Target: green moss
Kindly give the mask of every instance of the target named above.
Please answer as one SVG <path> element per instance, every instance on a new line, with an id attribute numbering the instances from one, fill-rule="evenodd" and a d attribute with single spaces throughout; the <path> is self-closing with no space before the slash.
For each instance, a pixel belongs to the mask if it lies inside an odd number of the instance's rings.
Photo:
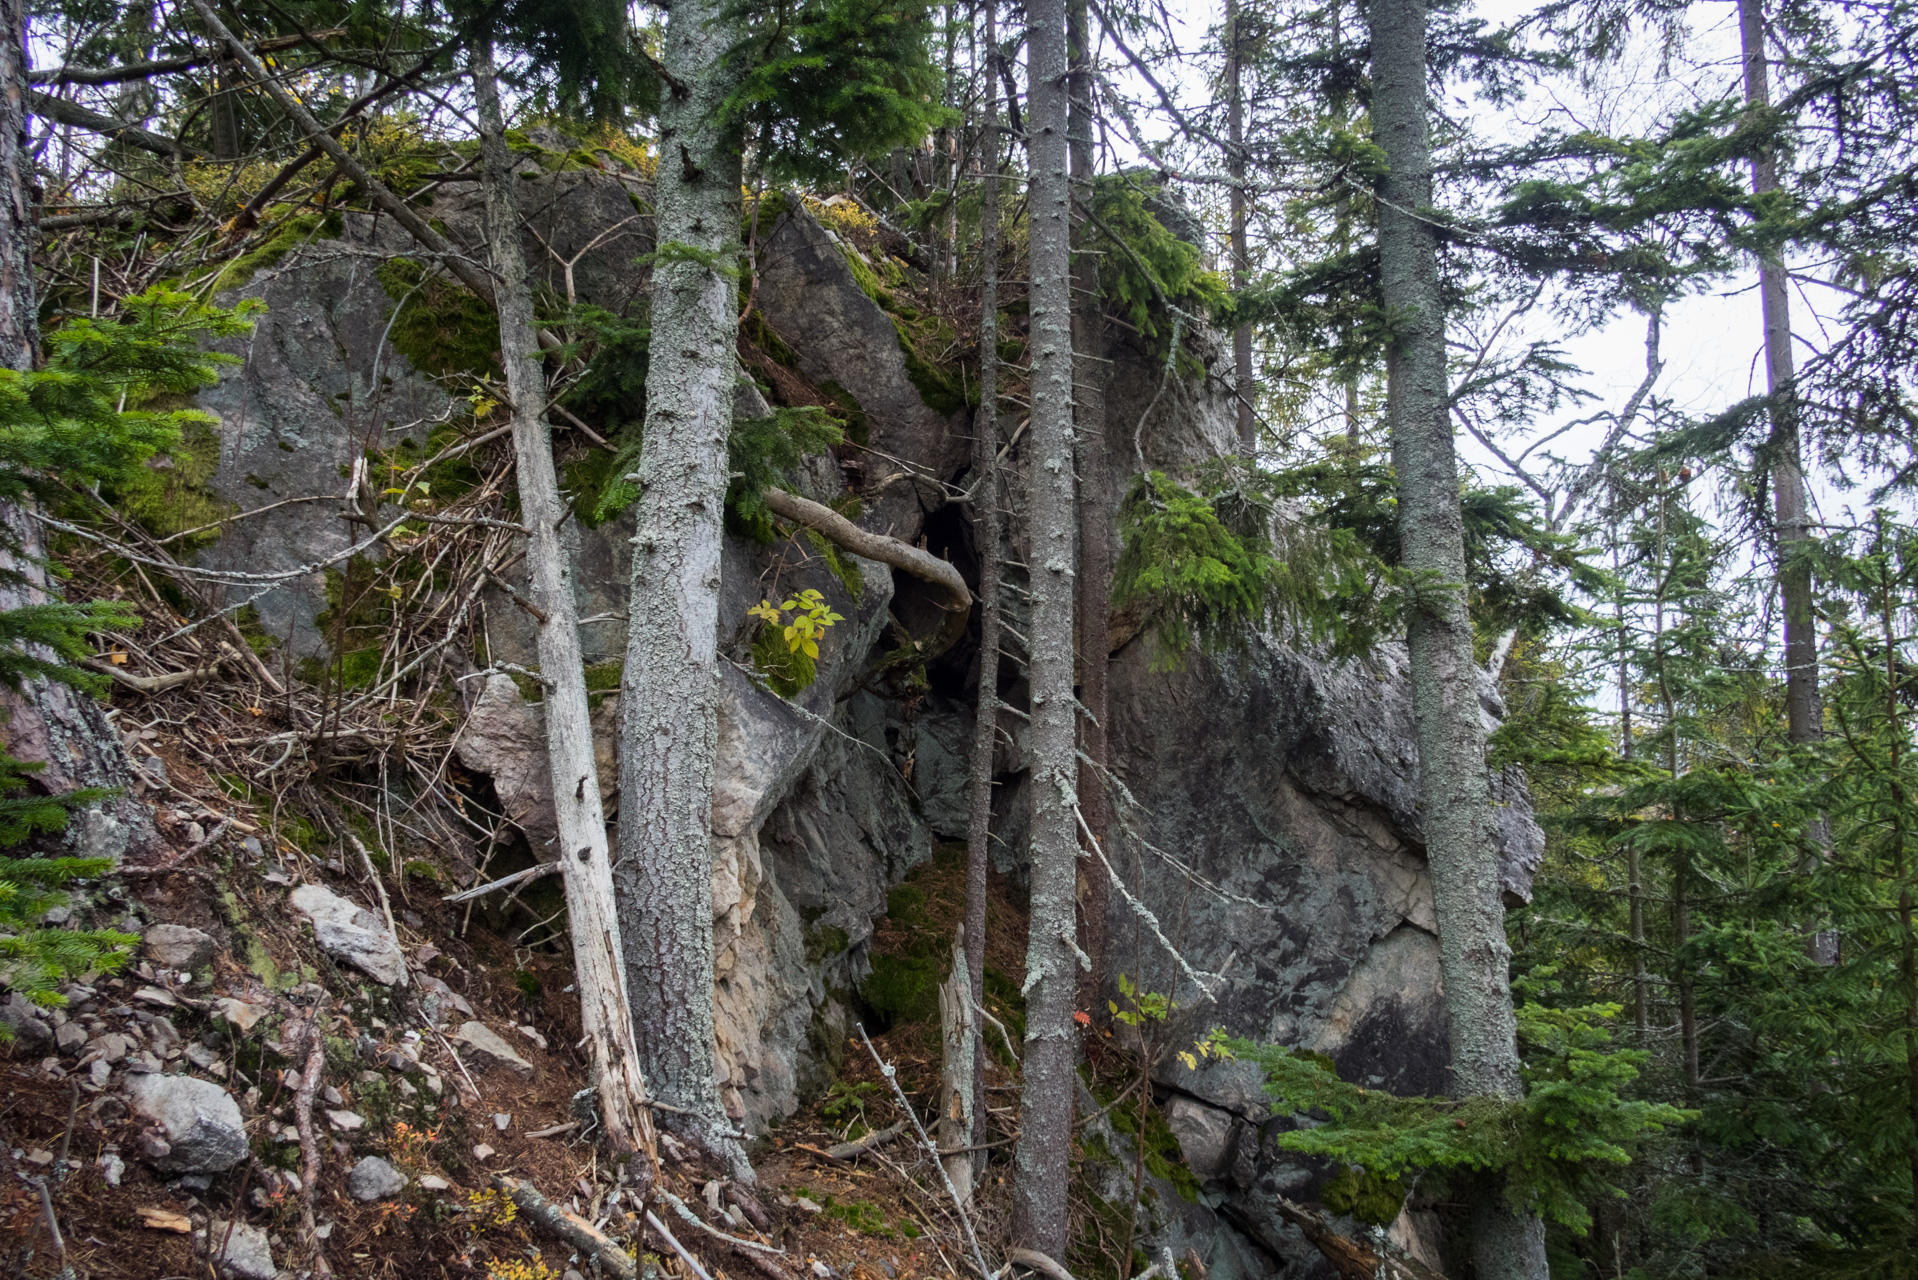
<path id="1" fill-rule="evenodd" d="M 185 427 L 180 443 L 166 454 L 157 455 L 145 465 L 106 488 L 105 495 L 117 509 L 159 539 L 211 524 L 237 511 L 236 505 L 218 498 L 210 486 L 219 466 L 220 440 L 214 425 L 194 421 Z M 175 544 L 175 554 L 197 550 L 217 540 L 221 531 L 216 528 Z"/>
<path id="2" fill-rule="evenodd" d="M 1115 1131 L 1134 1141 L 1139 1131 L 1140 1115 L 1143 1111 L 1145 1130 L 1145 1165 L 1148 1172 L 1157 1178 L 1170 1183 L 1185 1202 L 1196 1203 L 1200 1192 L 1200 1182 L 1186 1165 L 1177 1139 L 1161 1111 L 1148 1103 L 1142 1106 L 1139 1099 L 1135 1098 L 1114 1108 L 1108 1115 Z M 1131 1140 L 1125 1146 L 1132 1148 Z"/>
<path id="3" fill-rule="evenodd" d="M 805 950 L 806 960 L 809 965 L 817 964 L 824 960 L 845 953 L 849 947 L 849 936 L 845 929 L 831 925 L 816 925 L 805 932 Z"/>
<path id="4" fill-rule="evenodd" d="M 832 401 L 831 413 L 842 423 L 845 439 L 860 445 L 869 444 L 869 422 L 866 412 L 856 396 L 835 381 L 827 380 L 819 384 L 820 391 Z"/>
<path id="5" fill-rule="evenodd" d="M 909 379 L 920 394 L 922 401 L 936 412 L 949 416 L 976 402 L 976 384 L 968 384 L 957 367 L 947 368 L 933 364 L 920 355 L 919 346 L 930 338 L 942 336 L 943 324 L 926 325 L 927 333 L 916 335 L 906 322 L 895 316 L 893 321 Z"/>
<path id="6" fill-rule="evenodd" d="M 387 293 L 398 305 L 398 315 L 391 320 L 391 344 L 419 370 L 432 376 L 465 375 L 503 376 L 499 359 L 497 317 L 485 303 L 462 286 L 440 275 L 429 278 L 423 265 L 407 258 L 393 258 L 380 266 L 375 273 Z"/>
<path id="7" fill-rule="evenodd" d="M 222 272 L 213 293 L 244 286 L 260 272 L 274 267 L 291 252 L 314 239 L 334 239 L 342 234 L 343 222 L 339 214 L 306 213 L 287 219 L 278 230 L 257 248 L 233 260 Z"/>
<path id="8" fill-rule="evenodd" d="M 520 969 L 514 971 L 512 978 L 521 995 L 529 1002 L 537 1001 L 544 991 L 543 985 L 537 975 L 528 970 Z"/>
<path id="9" fill-rule="evenodd" d="M 825 562 L 828 568 L 839 580 L 853 601 L 857 602 L 863 595 L 863 574 L 849 553 L 843 555 L 834 543 L 816 530 L 808 528 L 804 532 L 808 543 Z"/>
<path id="10" fill-rule="evenodd" d="M 404 865 L 404 871 L 407 875 L 438 883 L 441 879 L 441 875 L 437 867 L 431 863 L 417 859 L 407 861 Z"/>
<path id="11" fill-rule="evenodd" d="M 750 646 L 755 670 L 775 693 L 784 698 L 792 698 L 812 685 L 817 677 L 816 661 L 805 653 L 791 650 L 785 641 L 781 629 L 761 623 Z"/>
<path id="12" fill-rule="evenodd" d="M 1328 1209 L 1374 1225 L 1385 1226 L 1396 1220 L 1403 1208 L 1406 1190 L 1399 1178 L 1386 1178 L 1349 1164 L 1321 1187 L 1319 1199 Z"/>

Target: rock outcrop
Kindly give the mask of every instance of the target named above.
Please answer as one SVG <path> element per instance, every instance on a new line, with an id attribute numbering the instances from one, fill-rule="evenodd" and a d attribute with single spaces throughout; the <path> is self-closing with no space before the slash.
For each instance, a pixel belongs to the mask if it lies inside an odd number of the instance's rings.
<path id="1" fill-rule="evenodd" d="M 1402 648 L 1387 644 L 1367 661 L 1339 664 L 1256 635 L 1241 649 L 1158 670 L 1147 638 L 1130 638 L 1112 657 L 1109 727 L 1116 818 L 1109 854 L 1130 895 L 1111 895 L 1111 968 L 1178 1000 L 1175 1036 L 1213 1027 L 1327 1052 L 1349 1077 L 1399 1091 L 1444 1090 L 1447 1054 L 1431 892 L 1419 831 L 1416 752 Z M 721 637 L 726 652 L 714 812 L 713 902 L 718 1050 L 727 1110 L 753 1133 L 830 1078 L 888 887 L 964 827 L 976 632 L 928 672 L 930 687 L 905 700 L 865 688 L 890 627 L 924 635 L 931 605 L 916 584 L 856 559 L 857 578 L 835 572 L 800 541 L 768 546 L 729 536 L 723 563 Z M 393 303 L 357 259 L 408 249 L 375 220 L 348 213 L 338 244 L 304 264 L 297 254 L 246 289 L 270 303 L 245 362 L 200 401 L 221 416 L 218 492 L 247 508 L 341 491 L 340 470 L 368 446 L 420 440 L 449 397 L 381 339 Z M 843 243 L 799 210 L 765 233 L 757 308 L 804 378 L 857 404 L 866 444 L 811 461 L 791 484 L 822 499 L 858 493 L 866 526 L 947 554 L 975 582 L 978 555 L 965 511 L 946 497 L 964 479 L 972 431 L 967 412 L 939 413 L 923 400 L 894 318 L 861 285 Z M 1204 1197 L 1161 1222 L 1166 1244 L 1200 1243 L 1217 1280 L 1260 1271 L 1260 1254 L 1309 1255 L 1291 1230 L 1258 1217 L 1256 1188 L 1299 1190 L 1314 1174 L 1270 1150 L 1263 1093 L 1241 1065 L 1186 1067 L 1173 1059 L 1156 1081 Z M 1139 465 L 1177 472 L 1234 447 L 1231 400 L 1215 378 L 1174 379 L 1145 422 L 1138 415 L 1160 389 L 1161 359 L 1116 343 L 1106 425 L 1112 474 L 1092 478 L 1116 500 Z M 537 854 L 552 831 L 538 712 L 505 675 L 462 685 L 469 706 L 459 759 L 484 775 Z M 788 702 L 749 676 L 750 608 L 767 593 L 816 587 L 845 618 L 824 643 L 817 683 Z M 529 181 L 533 261 L 571 254 L 632 213 L 626 177 L 570 172 Z M 569 528 L 589 665 L 621 658 L 629 521 Z M 322 502 L 283 507 L 244 522 L 207 556 L 215 564 L 316 565 L 348 544 L 336 512 Z M 311 885 L 293 895 L 328 950 L 382 982 L 404 982 L 406 964 L 370 913 Z M 324 572 L 315 570 L 260 597 L 261 618 L 300 655 L 323 650 Z M 1502 876 L 1508 899 L 1524 899 L 1543 845 L 1521 777 L 1500 779 Z M 1010 713 L 1002 719 L 995 857 L 1016 871 L 1025 857 L 1023 728 Z M 641 287 L 639 238 L 616 238 L 584 255 L 573 277 L 580 298 L 618 311 Z M 487 611 L 490 659 L 523 664 L 533 659 L 532 622 L 500 596 Z M 614 813 L 616 694 L 599 697 L 601 786 Z M 1147 908 L 1186 961 L 1218 978 L 1201 992 L 1142 921 Z M 473 226 L 474 206 L 449 197 L 434 210 L 454 231 Z M 1020 708 L 1025 688 L 1012 663 L 999 695 Z M 1015 508 L 1006 550 L 1015 563 L 1024 534 Z M 756 392 L 742 388 L 742 410 L 763 412 Z"/>

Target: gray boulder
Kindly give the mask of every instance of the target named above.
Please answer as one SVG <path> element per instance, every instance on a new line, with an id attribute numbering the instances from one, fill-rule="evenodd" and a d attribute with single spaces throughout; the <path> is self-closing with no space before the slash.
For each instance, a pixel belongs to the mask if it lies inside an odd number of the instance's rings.
<path id="1" fill-rule="evenodd" d="M 151 927 L 144 935 L 143 944 L 148 957 L 156 964 L 166 968 L 191 971 L 201 969 L 213 959 L 216 951 L 215 939 L 201 930 L 181 925 L 162 924 Z"/>
<path id="2" fill-rule="evenodd" d="M 388 1162 L 376 1156 L 367 1156 L 359 1161 L 347 1175 L 346 1186 L 349 1195 L 355 1200 L 366 1203 L 387 1199 L 399 1194 L 406 1186 L 406 1178 Z"/>
<path id="3" fill-rule="evenodd" d="M 127 1090 L 133 1113 L 155 1127 L 144 1148 L 149 1163 L 159 1171 L 181 1173 L 218 1173 L 229 1169 L 246 1157 L 249 1149 L 238 1104 L 223 1088 L 207 1080 L 180 1075 L 145 1074 L 129 1076 Z"/>
<path id="4" fill-rule="evenodd" d="M 387 986 L 406 986 L 408 969 L 398 943 L 379 917 L 319 884 L 304 884 L 295 889 L 289 900 L 292 906 L 312 922 L 317 943 L 329 954 Z"/>

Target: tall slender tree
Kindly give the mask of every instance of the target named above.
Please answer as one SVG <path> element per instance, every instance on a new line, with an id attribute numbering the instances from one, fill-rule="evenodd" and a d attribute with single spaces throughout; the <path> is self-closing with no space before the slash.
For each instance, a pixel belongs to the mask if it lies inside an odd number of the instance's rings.
<path id="1" fill-rule="evenodd" d="M 1394 326 L 1388 350 L 1388 402 L 1402 563 L 1414 580 L 1416 596 L 1408 625 L 1410 672 L 1420 758 L 1420 802 L 1439 929 L 1454 1091 L 1460 1096 L 1523 1097 L 1497 855 L 1470 617 L 1459 476 L 1450 415 L 1444 308 L 1439 283 L 1426 46 L 1428 15 L 1425 0 L 1371 0 L 1372 123 L 1389 165 L 1378 192 L 1378 231 L 1381 301 Z M 1498 1187 L 1487 1187 L 1474 1206 L 1474 1255 L 1483 1280 L 1543 1280 L 1547 1274 L 1542 1223 L 1534 1216 L 1513 1214 Z"/>
<path id="2" fill-rule="evenodd" d="M 1767 447 L 1772 491 L 1778 580 L 1785 630 L 1786 706 L 1790 741 L 1814 742 L 1823 736 L 1818 689 L 1818 657 L 1813 595 L 1809 499 L 1803 464 L 1787 271 L 1781 253 L 1774 248 L 1760 257 L 1760 296 L 1770 431 Z M 1771 107 L 1764 0 L 1738 0 L 1743 85 L 1746 107 L 1760 113 Z M 1760 199 L 1779 190 L 1778 158 L 1775 149 L 1766 146 L 1751 158 L 1751 189 Z"/>
<path id="3" fill-rule="evenodd" d="M 538 611 L 537 643 L 544 694 L 542 706 L 569 925 L 585 1040 L 605 1131 L 615 1153 L 645 1153 L 650 1167 L 654 1137 L 633 1030 L 605 819 L 602 811 L 574 593 L 573 565 L 560 536 L 568 513 L 560 494 L 544 407 L 547 395 L 521 238 L 517 194 L 518 173 L 505 133 L 489 32 L 475 36 L 470 64 L 479 126 L 489 253 L 496 281 L 495 298 L 515 453 L 515 474 L 522 518 L 528 531 L 525 555 L 529 599 Z"/>
<path id="4" fill-rule="evenodd" d="M 639 1053 L 649 1086 L 676 1109 L 673 1127 L 748 1179 L 752 1172 L 718 1096 L 712 991 L 714 957 L 711 870 L 711 807 L 717 737 L 720 562 L 736 361 L 736 253 L 741 215 L 742 160 L 739 138 L 721 111 L 737 83 L 726 55 L 742 34 L 737 10 L 725 0 L 681 0 L 670 11 L 661 58 L 670 85 L 660 108 L 651 356 L 637 483 L 640 493 L 632 566 L 628 644 L 622 682 L 620 860 L 615 872 Z"/>
<path id="5" fill-rule="evenodd" d="M 1001 642 L 1002 523 L 998 417 L 998 286 L 1000 239 L 1001 138 L 996 81 L 997 37 L 996 0 L 984 4 L 986 60 L 981 225 L 980 406 L 975 416 L 973 502 L 975 544 L 979 554 L 980 660 L 974 730 L 970 761 L 965 934 L 966 959 L 973 1001 L 982 1010 L 985 998 L 984 973 L 993 777 L 998 724 L 999 646 Z M 984 1019 L 975 1012 L 973 1137 L 974 1145 L 986 1141 Z"/>
<path id="6" fill-rule="evenodd" d="M 1243 0 L 1226 0 L 1224 33 L 1227 110 L 1228 171 L 1234 180 L 1229 192 L 1229 241 L 1233 290 L 1243 293 L 1249 284 L 1248 197 L 1245 184 L 1247 165 L 1245 145 Z M 1240 453 L 1249 460 L 1257 455 L 1257 424 L 1252 354 L 1252 331 L 1250 323 L 1239 323 L 1233 329 L 1234 385 Z"/>
<path id="7" fill-rule="evenodd" d="M 1083 249 L 1091 231 L 1090 221 L 1075 210 L 1074 239 L 1080 250 L 1073 260 L 1073 315 L 1075 462 L 1078 479 L 1078 561 L 1076 613 L 1078 652 L 1078 694 L 1083 757 L 1078 766 L 1078 797 L 1089 838 L 1107 844 L 1108 799 L 1102 771 L 1106 762 L 1110 600 L 1113 565 L 1112 543 L 1114 526 L 1106 442 L 1106 328 L 1098 256 Z M 1090 202 L 1095 169 L 1093 100 L 1096 81 L 1085 0 L 1072 0 L 1068 12 L 1070 170 L 1075 204 Z M 1082 1005 L 1094 1009 L 1103 972 L 1108 894 L 1106 878 L 1094 867 L 1080 882 L 1083 949 L 1091 961 L 1081 973 Z"/>
<path id="8" fill-rule="evenodd" d="M 1031 451 L 1027 468 L 1029 549 L 1033 611 L 1030 640 L 1032 834 L 1023 1103 L 1016 1161 L 1013 1233 L 1019 1243 L 1057 1258 L 1066 1244 L 1070 1144 L 1076 1056 L 1072 1014 L 1076 989 L 1075 891 L 1078 842 L 1076 810 L 1076 711 L 1073 695 L 1075 542 L 1073 376 L 1070 238 L 1069 99 L 1065 0 L 1030 0 L 1028 7 L 1028 134 L 1030 247 Z"/>

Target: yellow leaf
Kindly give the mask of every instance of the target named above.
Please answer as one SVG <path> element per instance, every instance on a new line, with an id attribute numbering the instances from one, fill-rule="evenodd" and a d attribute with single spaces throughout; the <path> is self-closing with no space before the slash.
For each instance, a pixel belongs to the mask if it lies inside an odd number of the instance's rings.
<path id="1" fill-rule="evenodd" d="M 108 655 L 110 663 L 123 666 L 128 664 L 129 656 L 127 652 L 123 651 L 113 651 Z"/>

